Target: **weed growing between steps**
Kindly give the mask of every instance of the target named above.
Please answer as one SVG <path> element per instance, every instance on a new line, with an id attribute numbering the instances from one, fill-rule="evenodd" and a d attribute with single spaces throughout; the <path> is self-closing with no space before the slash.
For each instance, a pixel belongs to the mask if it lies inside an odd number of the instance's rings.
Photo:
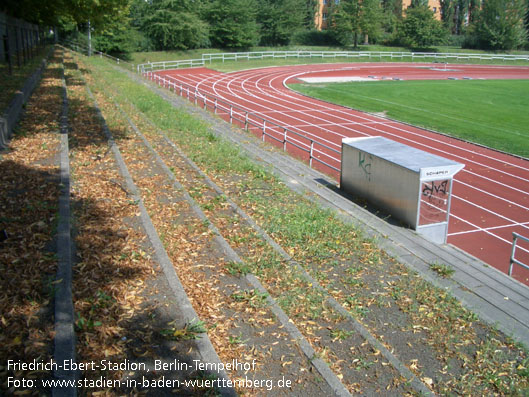
<path id="1" fill-rule="evenodd" d="M 274 175 L 251 161 L 232 145 L 212 135 L 207 125 L 184 111 L 176 109 L 144 87 L 138 85 L 98 60 L 89 60 L 93 73 L 120 94 L 116 99 L 125 106 L 129 100 L 162 129 L 234 200 L 325 287 L 327 291 L 368 327 L 371 332 L 390 346 L 404 363 L 437 393 L 488 394 L 523 394 L 529 386 L 527 351 L 479 320 L 444 291 L 431 285 L 376 247 L 376 241 L 365 238 L 360 230 L 342 222 L 332 212 L 319 208 L 311 201 L 292 192 Z M 277 274 L 285 269 L 283 261 L 261 246 L 253 233 L 243 228 L 231 232 L 235 219 L 223 231 L 245 255 L 246 265 L 227 266 L 227 271 L 233 273 L 250 271 L 262 277 L 273 292 L 278 295 L 287 290 L 298 291 L 302 298 L 286 293 L 281 304 L 294 319 L 299 313 L 309 326 L 311 310 L 313 318 L 323 317 L 317 297 L 313 299 L 298 275 Z M 221 211 L 221 205 L 203 189 L 196 189 L 195 195 L 203 207 L 212 215 Z M 355 368 L 369 368 L 376 359 L 356 362 Z M 340 328 L 334 321 L 329 338 L 336 340 L 336 333 Z"/>

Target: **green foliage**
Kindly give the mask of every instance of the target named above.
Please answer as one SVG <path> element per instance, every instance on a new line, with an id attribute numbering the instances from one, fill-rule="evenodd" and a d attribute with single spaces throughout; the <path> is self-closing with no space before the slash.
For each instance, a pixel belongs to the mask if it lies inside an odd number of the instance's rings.
<path id="1" fill-rule="evenodd" d="M 103 27 L 112 19 L 128 13 L 129 0 L 84 0 L 80 1 L 62 0 L 45 1 L 39 0 L 3 0 L 1 9 L 9 15 L 32 22 L 50 26 L 61 25 L 72 21 L 77 24 L 85 23 L 91 21 L 92 26 L 96 29 Z"/>
<path id="2" fill-rule="evenodd" d="M 475 35 L 479 48 L 495 50 L 512 50 L 520 47 L 527 41 L 527 33 L 524 23 L 524 18 L 527 12 L 527 7 L 526 0 L 512 0 L 508 1 L 500 0 L 484 0 L 481 11 L 472 33 Z"/>
<path id="3" fill-rule="evenodd" d="M 35 23 L 40 24 L 55 25 L 59 23 L 60 18 L 64 15 L 67 15 L 65 0 L 52 1 L 30 0 L 3 0 L 1 10 L 11 16 Z"/>
<path id="4" fill-rule="evenodd" d="M 383 10 L 379 0 L 362 0 L 361 5 L 360 21 L 359 21 L 361 33 L 364 35 L 364 44 L 368 44 L 369 41 L 376 42 L 382 33 L 381 26 L 383 18 Z"/>
<path id="5" fill-rule="evenodd" d="M 413 7 L 428 6 L 429 1 L 427 0 L 411 0 L 410 7 Z"/>
<path id="6" fill-rule="evenodd" d="M 145 9 L 146 15 L 140 18 L 142 27 L 146 34 L 153 42 L 155 47 L 160 50 L 184 49 L 192 49 L 204 47 L 209 45 L 207 24 L 200 19 L 187 1 L 169 0 L 155 0 L 150 6 Z"/>
<path id="7" fill-rule="evenodd" d="M 440 0 L 440 11 L 442 22 L 447 29 L 454 34 L 461 35 L 464 31 L 467 24 L 475 21 L 480 7 L 480 0 Z"/>
<path id="8" fill-rule="evenodd" d="M 293 44 L 308 46 L 332 46 L 339 45 L 331 31 L 327 30 L 320 31 L 315 29 L 305 30 L 299 31 L 293 34 L 291 41 L 292 45 Z"/>
<path id="9" fill-rule="evenodd" d="M 435 262 L 430 264 L 430 269 L 435 272 L 439 275 L 444 278 L 450 278 L 455 272 L 454 268 L 448 265 L 440 263 Z"/>
<path id="10" fill-rule="evenodd" d="M 441 44 L 447 39 L 447 32 L 443 27 L 440 21 L 436 20 L 433 11 L 427 6 L 419 5 L 407 8 L 405 18 L 401 21 L 398 27 L 398 36 L 403 46 L 411 48 L 428 48 L 432 46 Z"/>
<path id="11" fill-rule="evenodd" d="M 358 0 L 342 0 L 339 5 L 331 7 L 329 28 L 332 32 L 337 42 L 344 46 L 354 44 L 356 48 L 358 44 L 358 36 L 360 33 L 360 4 Z"/>
<path id="12" fill-rule="evenodd" d="M 303 27 L 306 29 L 311 30 L 315 28 L 315 16 L 318 9 L 318 0 L 304 0 L 304 5 L 302 9 L 303 19 Z"/>
<path id="13" fill-rule="evenodd" d="M 356 48 L 361 35 L 364 39 L 364 43 L 368 43 L 369 39 L 376 41 L 382 34 L 382 24 L 384 20 L 384 15 L 380 0 L 343 0 L 338 4 L 331 7 L 329 28 L 332 32 L 337 42 L 344 46 L 353 44 Z"/>
<path id="14" fill-rule="evenodd" d="M 205 19 L 210 24 L 210 39 L 212 44 L 217 47 L 231 49 L 247 49 L 257 44 L 259 39 L 258 28 L 256 20 L 256 14 L 257 6 L 255 0 L 213 0 L 204 11 Z"/>
<path id="15" fill-rule="evenodd" d="M 525 23 L 526 30 L 529 32 L 529 0 L 527 0 L 526 6 Z M 529 40 L 528 43 L 526 44 L 529 44 Z"/>
<path id="16" fill-rule="evenodd" d="M 382 6 L 385 12 L 390 14 L 399 19 L 402 17 L 402 13 L 403 5 L 402 0 L 382 0 Z"/>
<path id="17" fill-rule="evenodd" d="M 165 337 L 170 340 L 191 340 L 200 338 L 200 334 L 206 333 L 207 331 L 206 327 L 204 322 L 199 320 L 193 319 L 190 323 L 186 323 L 184 327 L 180 329 L 175 327 L 163 330 L 159 333 Z"/>
<path id="18" fill-rule="evenodd" d="M 263 0 L 260 4 L 257 19 L 260 29 L 260 41 L 261 45 L 286 45 L 290 43 L 294 32 L 301 30 L 304 26 L 304 14 L 300 11 L 304 5 L 305 0 Z"/>
<path id="19" fill-rule="evenodd" d="M 140 32 L 131 26 L 128 20 L 119 22 L 119 21 L 113 24 L 109 24 L 108 27 L 95 34 L 93 38 L 93 46 L 96 50 L 113 55 L 119 55 L 126 58 L 128 53 L 139 51 L 147 51 L 153 49 L 151 41 Z"/>

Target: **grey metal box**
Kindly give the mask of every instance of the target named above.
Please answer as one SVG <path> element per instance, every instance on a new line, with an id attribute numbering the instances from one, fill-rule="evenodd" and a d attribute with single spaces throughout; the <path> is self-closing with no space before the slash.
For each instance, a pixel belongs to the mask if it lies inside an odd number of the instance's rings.
<path id="1" fill-rule="evenodd" d="M 340 185 L 341 189 L 355 196 L 364 198 L 403 221 L 430 240 L 439 243 L 446 243 L 453 176 L 464 167 L 464 165 L 379 136 L 374 137 L 346 138 L 342 139 L 342 155 Z"/>

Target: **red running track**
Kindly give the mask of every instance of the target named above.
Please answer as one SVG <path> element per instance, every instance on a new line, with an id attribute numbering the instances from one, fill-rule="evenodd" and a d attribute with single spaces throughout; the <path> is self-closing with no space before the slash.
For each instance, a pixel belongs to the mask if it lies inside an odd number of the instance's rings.
<path id="1" fill-rule="evenodd" d="M 465 168 L 457 174 L 454 180 L 448 238 L 448 242 L 473 255 L 503 272 L 508 272 L 513 231 L 529 238 L 529 161 L 391 120 L 303 96 L 287 88 L 286 84 L 299 82 L 298 78 L 340 76 L 385 79 L 445 79 L 449 78 L 496 79 L 529 79 L 529 67 L 421 64 L 378 64 L 336 64 L 308 65 L 266 68 L 228 73 L 221 73 L 205 68 L 164 71 L 158 73 L 173 82 L 193 87 L 201 93 L 207 93 L 340 151 L 342 138 L 379 135 L 464 164 Z M 516 264 L 512 276 L 529 286 L 529 272 Z M 338 168 L 340 156 L 322 148 L 319 153 L 330 164 Z M 521 243 L 516 256 L 529 265 L 529 244 Z M 291 146 L 293 153 L 300 156 L 299 150 Z M 330 172 L 332 176 L 338 177 L 337 172 Z M 276 128 L 278 136 L 283 133 Z"/>

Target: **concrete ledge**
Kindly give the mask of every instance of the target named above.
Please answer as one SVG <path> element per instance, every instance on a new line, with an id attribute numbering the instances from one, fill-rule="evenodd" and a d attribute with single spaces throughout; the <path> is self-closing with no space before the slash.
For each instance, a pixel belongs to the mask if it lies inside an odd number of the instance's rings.
<path id="1" fill-rule="evenodd" d="M 47 63 L 46 59 L 44 59 L 36 70 L 25 82 L 21 90 L 16 92 L 13 99 L 11 101 L 0 117 L 0 149 L 4 149 L 7 148 L 9 140 L 11 137 L 13 129 L 17 123 L 23 110 L 23 106 L 27 101 L 40 80 Z M 49 54 L 45 57 L 47 58 Z"/>

